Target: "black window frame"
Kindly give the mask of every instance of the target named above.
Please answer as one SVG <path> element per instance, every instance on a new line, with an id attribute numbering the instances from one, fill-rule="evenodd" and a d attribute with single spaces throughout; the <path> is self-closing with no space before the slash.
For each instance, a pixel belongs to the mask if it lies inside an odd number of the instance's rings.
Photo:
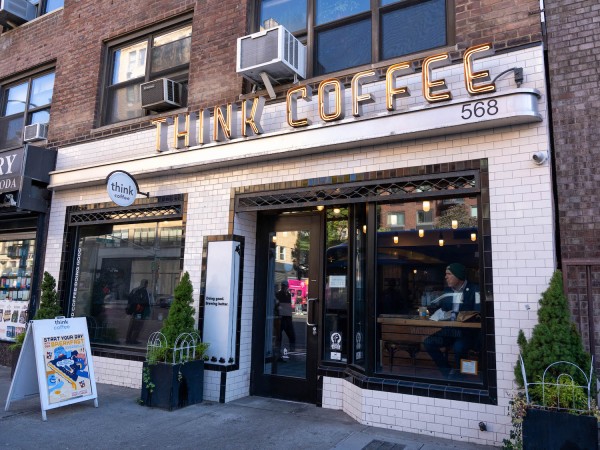
<path id="1" fill-rule="evenodd" d="M 20 77 L 8 80 L 0 86 L 0 122 L 13 119 L 22 116 L 23 118 L 23 126 L 21 130 L 21 137 L 18 144 L 5 146 L 4 144 L 5 140 L 0 137 L 0 150 L 15 148 L 23 146 L 23 133 L 22 129 L 26 126 L 31 124 L 30 119 L 34 113 L 47 110 L 49 115 L 51 110 L 52 102 L 30 108 L 31 89 L 34 80 L 50 74 L 56 75 L 55 67 L 47 67 L 38 71 L 29 73 Z M 7 101 L 7 95 L 9 90 L 25 83 L 27 84 L 27 94 L 24 103 L 24 111 L 8 115 L 4 114 Z M 44 122 L 49 124 L 50 116 L 48 122 Z M 0 130 L 3 128 L 0 125 Z M 54 91 L 54 83 L 53 88 Z"/>
<path id="2" fill-rule="evenodd" d="M 347 71 L 389 60 L 404 59 L 410 55 L 416 55 L 431 51 L 437 48 L 445 48 L 455 44 L 455 0 L 445 0 L 446 14 L 446 43 L 441 46 L 405 55 L 398 55 L 388 59 L 382 59 L 381 36 L 381 25 L 382 15 L 395 11 L 429 1 L 430 0 L 401 0 L 387 5 L 379 6 L 381 0 L 370 0 L 370 9 L 353 15 L 315 26 L 316 16 L 316 0 L 307 0 L 307 28 L 293 32 L 294 36 L 307 46 L 307 78 L 329 75 L 334 73 Z M 332 30 L 344 26 L 357 23 L 366 19 L 371 18 L 371 62 L 358 66 L 349 67 L 335 71 L 320 73 L 316 70 L 317 54 L 318 50 L 316 41 L 318 33 Z M 261 30 L 261 0 L 256 0 L 253 23 L 251 25 L 254 31 Z"/>
<path id="3" fill-rule="evenodd" d="M 133 118 L 129 119 L 111 121 L 109 117 L 112 105 L 111 91 L 165 77 L 182 84 L 183 88 L 181 99 L 183 108 L 187 105 L 187 88 L 189 80 L 190 62 L 182 64 L 157 72 L 151 72 L 152 50 L 152 43 L 154 38 L 192 25 L 192 14 L 186 15 L 163 22 L 152 27 L 106 43 L 104 78 L 102 84 L 101 101 L 100 126 L 117 124 L 127 120 L 133 120 L 158 114 L 155 112 L 142 108 L 142 114 Z M 139 77 L 130 79 L 113 84 L 114 58 L 115 53 L 119 50 L 137 43 L 145 41 L 147 42 L 145 61 L 145 71 L 143 80 Z"/>

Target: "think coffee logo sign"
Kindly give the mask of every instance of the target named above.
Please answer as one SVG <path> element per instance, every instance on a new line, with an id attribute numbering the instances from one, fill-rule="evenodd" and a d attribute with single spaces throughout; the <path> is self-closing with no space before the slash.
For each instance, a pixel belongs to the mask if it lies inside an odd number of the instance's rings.
<path id="1" fill-rule="evenodd" d="M 134 178 L 126 172 L 122 171 L 114 171 L 107 178 L 107 191 L 109 196 L 113 202 L 120 206 L 129 206 L 133 204 L 138 194 L 138 185 Z"/>

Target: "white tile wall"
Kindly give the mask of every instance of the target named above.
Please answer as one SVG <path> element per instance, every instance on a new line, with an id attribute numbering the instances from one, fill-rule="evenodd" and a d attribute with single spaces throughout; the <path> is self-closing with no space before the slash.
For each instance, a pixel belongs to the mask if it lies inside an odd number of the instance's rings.
<path id="1" fill-rule="evenodd" d="M 198 302 L 201 271 L 202 240 L 204 236 L 227 234 L 231 193 L 235 187 L 480 158 L 489 160 L 496 342 L 498 377 L 498 405 L 483 405 L 362 390 L 341 379 L 324 378 L 323 407 L 343 410 L 360 422 L 371 425 L 467 441 L 498 445 L 508 433 L 509 418 L 506 414 L 510 392 L 513 388 L 513 368 L 518 352 L 516 337 L 520 328 L 529 333 L 536 321 L 537 302 L 555 267 L 555 257 L 550 169 L 548 165 L 538 166 L 531 162 L 532 152 L 549 149 L 542 48 L 531 48 L 516 52 L 494 56 L 476 64 L 476 71 L 484 66 L 492 69 L 492 76 L 507 67 L 520 66 L 525 68 L 525 87 L 538 89 L 541 93 L 539 109 L 544 118 L 544 122 L 381 145 L 351 148 L 327 153 L 281 159 L 181 175 L 171 174 L 143 181 L 141 190 L 150 192 L 152 196 L 180 193 L 188 194 L 187 228 L 184 269 L 189 271 L 195 287 L 194 296 Z M 226 402 L 249 394 L 255 243 L 255 214 L 244 213 L 235 215 L 234 233 L 246 236 L 239 370 L 227 374 Z M 59 149 L 58 170 L 103 162 L 109 154 L 113 160 L 143 155 L 150 156 L 154 153 L 154 131 L 143 132 Z M 103 185 L 55 192 L 51 209 L 45 269 L 57 277 L 59 272 L 66 206 L 109 201 Z M 142 364 L 96 357 L 96 374 L 99 382 L 140 387 Z M 446 77 L 455 98 L 466 96 L 462 75 L 462 64 L 435 72 L 440 77 Z M 419 75 L 404 79 L 414 95 L 398 101 L 398 110 L 423 106 Z M 278 103 L 265 108 L 263 123 L 266 132 L 279 129 L 286 104 Z M 206 371 L 205 398 L 217 401 L 219 397 L 221 373 Z M 371 111 L 375 114 L 384 112 L 382 82 L 369 87 L 378 98 Z M 316 116 L 315 98 L 310 104 L 299 100 L 299 115 Z M 497 81 L 498 90 L 513 88 L 514 83 L 509 75 Z M 482 420 L 487 423 L 489 432 L 480 432 L 477 423 Z M 197 149 L 192 151 L 218 151 L 218 147 L 210 150 Z"/>

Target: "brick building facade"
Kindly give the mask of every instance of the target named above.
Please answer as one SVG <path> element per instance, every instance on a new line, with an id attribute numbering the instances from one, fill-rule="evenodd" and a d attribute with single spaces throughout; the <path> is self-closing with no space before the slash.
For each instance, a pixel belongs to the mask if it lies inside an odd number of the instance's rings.
<path id="1" fill-rule="evenodd" d="M 230 312 L 235 330 L 214 339 L 232 344 L 229 354 L 210 353 L 205 374 L 205 399 L 224 402 L 248 395 L 263 395 L 307 401 L 344 411 L 365 424 L 489 444 L 499 444 L 511 427 L 506 411 L 512 388 L 518 331 L 535 326 L 537 301 L 556 266 L 551 166 L 532 162 L 532 154 L 550 149 L 546 69 L 538 2 L 435 0 L 408 3 L 389 1 L 354 12 L 336 8 L 345 2 L 326 2 L 330 9 L 309 11 L 315 21 L 291 30 L 307 47 L 307 78 L 274 81 L 275 100 L 269 97 L 263 83 L 252 83 L 236 74 L 236 39 L 257 31 L 263 20 L 293 23 L 273 2 L 124 1 L 100 2 L 66 0 L 64 7 L 1 34 L 0 86 L 6 100 L 24 78 L 34 86 L 39 74 L 54 74 L 47 141 L 35 143 L 58 152 L 47 184 L 53 195 L 44 234 L 34 236 L 43 254 L 32 272 L 50 271 L 57 279 L 65 315 L 88 317 L 97 381 L 140 388 L 145 340 L 165 319 L 173 287 L 183 271 L 190 272 L 200 332 L 211 333 L 210 280 L 206 280 L 208 243 L 227 239 L 242 243 L 239 300 Z M 462 276 L 478 292 L 468 299 L 464 284 L 450 307 L 479 314 L 477 321 L 448 327 L 414 318 L 417 308 L 444 303 L 446 266 L 459 262 Z M 182 106 L 155 112 L 140 107 L 139 84 L 164 76 L 182 84 Z M 139 335 L 131 335 L 124 309 L 128 292 L 143 280 L 148 280 L 152 307 Z M 129 172 L 148 196 L 121 208 L 108 199 L 106 178 L 115 171 Z M 283 280 L 291 287 L 304 282 L 308 293 L 296 292 L 291 317 L 273 306 Z M 408 36 L 397 34 L 401 20 L 417 24 Z M 0 219 L 3 241 L 15 232 Z M 24 121 L 38 110 L 30 105 Z M 361 39 L 345 47 L 358 32 Z M 490 42 L 495 52 L 483 51 Z M 476 77 L 487 69 L 489 77 Z"/>
<path id="2" fill-rule="evenodd" d="M 598 87 L 600 80 L 595 65 L 600 44 L 591 31 L 598 19 L 597 6 L 594 2 L 549 2 L 546 7 L 547 27 L 548 66 L 552 103 L 552 115 L 557 203 L 558 227 L 560 234 L 560 247 L 565 284 L 572 311 L 587 348 L 593 354 L 597 369 L 600 356 L 600 321 L 597 313 L 599 305 L 598 281 L 600 266 L 600 248 L 598 244 L 598 170 L 597 159 L 600 148 L 598 144 L 598 129 L 595 125 L 597 114 L 594 106 L 598 100 Z M 565 70 L 565 61 L 574 61 L 569 70 Z"/>

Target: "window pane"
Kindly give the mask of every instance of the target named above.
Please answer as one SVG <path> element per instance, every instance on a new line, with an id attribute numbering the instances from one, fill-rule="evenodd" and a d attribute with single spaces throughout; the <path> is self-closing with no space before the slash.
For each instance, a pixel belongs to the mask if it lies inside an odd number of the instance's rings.
<path id="1" fill-rule="evenodd" d="M 28 119 L 28 124 L 39 123 L 49 123 L 50 112 L 49 109 L 41 110 L 35 112 L 31 114 L 29 120 Z"/>
<path id="2" fill-rule="evenodd" d="M 134 84 L 132 85 L 110 90 L 109 93 L 110 97 L 109 102 L 110 108 L 107 118 L 108 122 L 112 123 L 137 117 L 141 117 L 143 115 L 143 111 L 141 107 L 140 84 Z"/>
<path id="3" fill-rule="evenodd" d="M 277 25 L 282 25 L 291 32 L 307 29 L 306 0 L 263 0 L 261 3 L 260 26 L 265 29 L 271 28 Z"/>
<path id="4" fill-rule="evenodd" d="M 324 300 L 325 317 L 324 330 L 324 359 L 335 361 L 348 362 L 348 295 L 349 291 L 348 276 L 348 208 L 340 208 L 339 213 L 335 214 L 336 210 L 328 209 L 326 225 L 327 234 L 326 239 L 326 259 L 327 263 L 325 277 L 326 282 Z"/>
<path id="5" fill-rule="evenodd" d="M 2 116 L 7 116 L 18 113 L 24 112 L 25 108 L 27 95 L 28 84 L 27 82 L 16 86 L 10 87 L 7 91 L 6 99 L 7 98 Z"/>
<path id="6" fill-rule="evenodd" d="M 145 76 L 145 58 L 147 47 L 147 42 L 143 41 L 114 51 L 113 66 L 112 84 L 114 84 L 128 80 Z M 139 56 L 143 54 L 143 58 Z"/>
<path id="7" fill-rule="evenodd" d="M 381 58 L 386 59 L 446 45 L 446 21 L 445 0 L 432 0 L 427 2 L 395 10 L 382 15 L 381 26 Z"/>
<path id="8" fill-rule="evenodd" d="M 405 0 L 380 0 L 380 6 L 385 6 L 390 4 L 397 3 Z"/>
<path id="9" fill-rule="evenodd" d="M 318 25 L 354 15 L 369 10 L 370 8 L 370 0 L 316 0 L 316 14 L 315 23 Z"/>
<path id="10" fill-rule="evenodd" d="M 354 293 L 353 306 L 354 310 L 353 319 L 353 338 L 354 358 L 353 362 L 358 365 L 364 366 L 366 345 L 365 339 L 366 335 L 366 307 L 367 297 L 366 293 L 367 261 L 367 229 L 366 208 L 366 204 L 357 204 L 354 208 L 355 217 L 354 240 Z"/>
<path id="11" fill-rule="evenodd" d="M 0 119 L 0 148 L 16 147 L 22 145 L 22 136 L 24 116 L 20 115 L 18 116 L 6 119 Z"/>
<path id="12" fill-rule="evenodd" d="M 157 72 L 184 64 L 189 63 L 190 57 L 191 31 L 191 26 L 183 28 L 157 37 L 154 40 L 152 51 L 152 72 Z"/>
<path id="13" fill-rule="evenodd" d="M 29 108 L 37 108 L 51 103 L 53 94 L 53 87 L 55 76 L 53 72 L 37 78 L 33 79 L 29 102 Z"/>
<path id="14" fill-rule="evenodd" d="M 483 344 L 481 329 L 481 300 L 479 292 L 479 254 L 477 240 L 471 237 L 477 234 L 477 220 L 471 216 L 471 206 L 477 206 L 477 198 L 473 197 L 460 202 L 431 201 L 432 229 L 422 230 L 416 221 L 423 202 L 409 202 L 378 205 L 376 288 L 378 371 L 422 379 L 434 379 L 461 382 L 482 383 L 481 371 L 475 374 L 460 373 L 461 360 L 476 364 L 481 369 Z M 389 211 L 404 212 L 406 230 L 390 231 L 385 225 Z M 448 275 L 447 267 L 452 264 L 454 279 Z M 434 320 L 439 315 L 443 320 Z"/>
<path id="15" fill-rule="evenodd" d="M 45 11 L 43 12 L 48 13 L 64 6 L 64 0 L 46 0 Z"/>
<path id="16" fill-rule="evenodd" d="M 127 224 L 94 226 L 82 228 L 78 246 L 81 252 L 80 269 L 76 297 L 73 301 L 76 317 L 88 317 L 90 338 L 93 343 L 117 344 L 145 348 L 148 337 L 151 333 L 160 329 L 164 320 L 168 316 L 175 286 L 180 277 L 182 223 L 178 221 L 169 221 L 169 229 L 179 228 L 177 245 L 162 247 L 158 239 L 161 223 Z M 141 287 L 144 291 L 137 313 L 127 314 L 126 310 L 130 297 L 136 298 L 134 291 Z M 135 241 L 129 238 L 141 234 L 147 236 L 149 240 Z"/>
<path id="17" fill-rule="evenodd" d="M 318 33 L 316 38 L 317 44 L 317 60 L 315 69 L 316 75 L 328 73 L 347 68 L 370 63 L 371 61 L 371 20 L 364 20 L 359 22 L 346 25 Z"/>

